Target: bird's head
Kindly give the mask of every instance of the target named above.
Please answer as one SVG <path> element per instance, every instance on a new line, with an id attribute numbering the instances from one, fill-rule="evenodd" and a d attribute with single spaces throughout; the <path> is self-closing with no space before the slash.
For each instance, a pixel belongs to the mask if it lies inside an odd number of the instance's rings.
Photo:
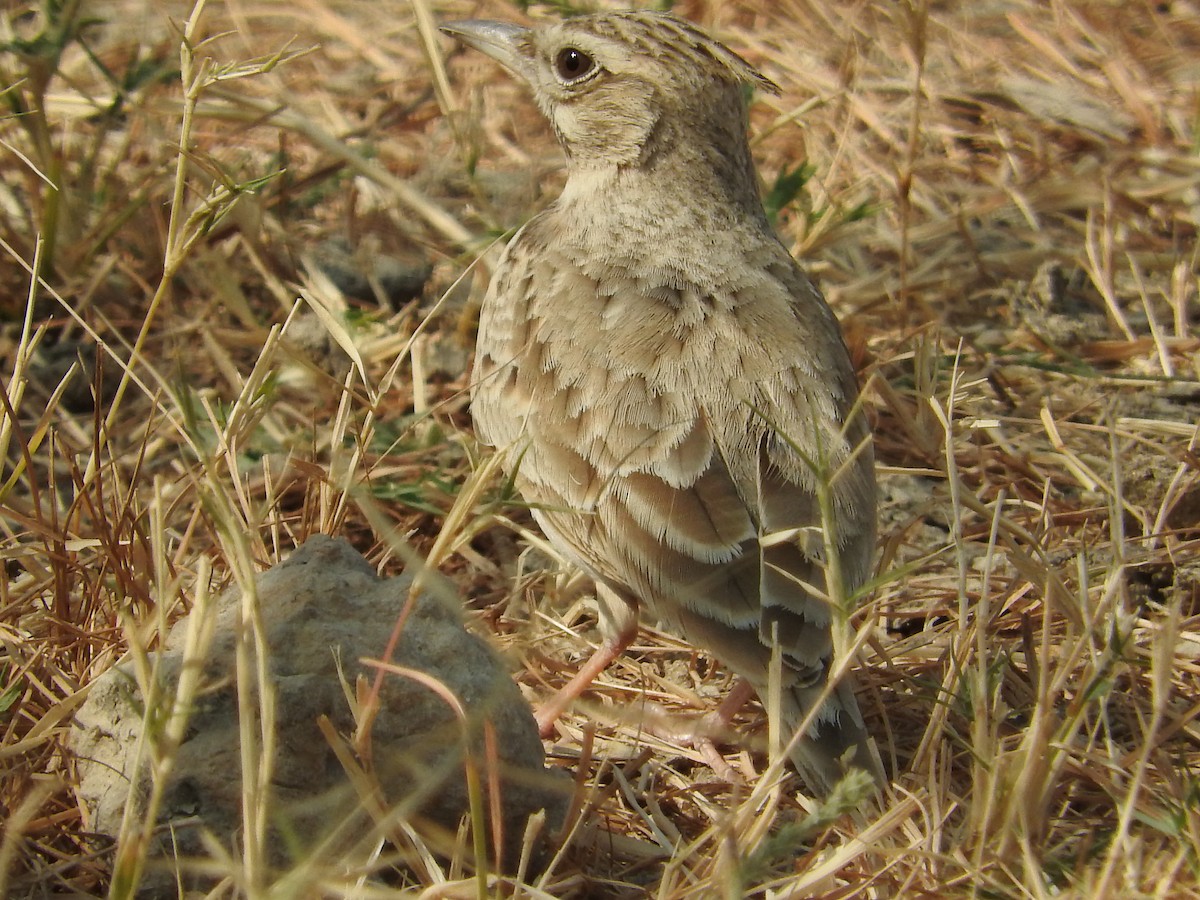
<path id="1" fill-rule="evenodd" d="M 574 17 L 559 23 L 528 28 L 504 22 L 472 21 L 444 24 L 442 31 L 493 57 L 530 83 L 539 106 L 552 124 L 573 165 L 633 166 L 680 140 L 712 144 L 719 153 L 732 154 L 745 144 L 744 86 L 750 85 L 777 93 L 777 87 L 736 54 L 689 23 L 665 13 L 629 12 Z"/>

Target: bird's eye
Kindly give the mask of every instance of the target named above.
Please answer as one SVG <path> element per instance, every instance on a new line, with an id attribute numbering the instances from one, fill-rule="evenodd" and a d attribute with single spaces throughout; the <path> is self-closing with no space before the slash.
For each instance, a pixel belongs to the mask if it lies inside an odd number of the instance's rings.
<path id="1" fill-rule="evenodd" d="M 595 66 L 594 60 L 589 55 L 574 47 L 567 47 L 559 51 L 555 59 L 555 67 L 559 77 L 568 82 L 578 80 L 591 72 Z"/>

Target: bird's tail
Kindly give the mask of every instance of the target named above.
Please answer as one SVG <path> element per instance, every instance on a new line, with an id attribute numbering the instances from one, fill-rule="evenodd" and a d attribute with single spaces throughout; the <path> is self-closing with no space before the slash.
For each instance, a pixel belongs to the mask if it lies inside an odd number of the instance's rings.
<path id="1" fill-rule="evenodd" d="M 798 773 L 812 791 L 821 796 L 828 796 L 840 780 L 852 769 L 860 769 L 873 776 L 879 786 L 886 781 L 877 749 L 866 730 L 850 679 L 844 676 L 826 698 L 820 711 L 806 733 L 793 742 L 790 758 Z M 781 699 L 780 718 L 782 739 L 786 744 L 800 727 L 825 690 L 824 684 L 810 686 L 795 686 L 784 689 Z"/>

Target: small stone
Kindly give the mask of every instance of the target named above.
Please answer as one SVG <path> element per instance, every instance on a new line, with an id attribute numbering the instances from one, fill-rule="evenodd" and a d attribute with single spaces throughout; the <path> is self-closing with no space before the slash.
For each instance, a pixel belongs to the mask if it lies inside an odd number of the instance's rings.
<path id="1" fill-rule="evenodd" d="M 114 394 L 120 379 L 120 366 L 105 354 L 100 354 L 101 378 L 96 378 L 97 356 L 95 343 L 85 340 L 64 339 L 52 344 L 43 342 L 34 357 L 29 379 L 37 384 L 49 395 L 54 392 L 73 366 L 77 367 L 61 396 L 62 405 L 72 413 L 88 413 L 96 409 L 96 391 L 100 393 L 101 408 L 106 407 Z"/>
<path id="2" fill-rule="evenodd" d="M 1076 268 L 1068 268 L 1055 261 L 1049 261 L 1040 266 L 1032 280 L 1021 288 L 1014 289 L 1010 305 L 1014 318 L 1045 340 L 1060 346 L 1069 346 L 1105 337 L 1109 332 L 1102 298 L 1083 270 Z"/>
<path id="3" fill-rule="evenodd" d="M 275 697 L 275 755 L 271 781 L 268 848 L 271 863 L 286 872 L 301 862 L 326 872 L 364 866 L 382 831 L 365 810 L 316 721 L 327 715 L 341 736 L 351 736 L 356 726 L 337 674 L 339 662 L 352 689 L 360 675 L 370 685 L 376 671 L 358 660 L 382 657 L 392 625 L 407 601 L 412 581 L 408 575 L 384 579 L 345 542 L 320 535 L 311 538 L 284 562 L 259 576 L 256 583 Z M 464 630 L 457 608 L 441 596 L 419 595 L 406 621 L 393 662 L 438 680 L 466 709 L 473 756 L 486 786 L 484 722 L 494 731 L 503 818 L 503 866 L 515 868 L 528 816 L 545 808 L 550 829 L 564 816 L 568 778 L 547 770 L 533 715 L 503 665 L 485 642 Z M 186 860 L 209 857 L 200 835 L 205 831 L 231 854 L 242 844 L 242 795 L 234 632 L 241 614 L 241 592 L 235 588 L 223 595 L 213 609 L 215 636 L 204 658 L 203 682 L 167 779 L 154 862 L 142 884 L 142 896 L 176 896 L 175 860 L 180 860 L 184 887 L 211 887 L 214 879 L 189 870 Z M 462 724 L 443 698 L 415 679 L 389 674 L 384 681 L 380 707 L 372 727 L 368 764 L 394 825 L 382 833 L 390 837 L 401 818 L 423 835 L 437 834 L 427 822 L 453 833 L 468 810 Z M 143 729 L 143 699 L 129 663 L 97 677 L 75 721 L 70 743 L 80 776 L 77 792 L 88 832 L 116 837 L 127 803 L 145 805 L 152 784 L 147 766 L 134 758 Z M 186 620 L 176 624 L 157 659 L 160 682 L 172 697 L 182 667 Z"/>
<path id="4" fill-rule="evenodd" d="M 294 317 L 286 333 L 287 337 L 296 348 L 308 357 L 315 366 L 338 383 L 343 383 L 352 366 L 351 358 L 332 336 L 317 314 L 309 310 L 304 310 Z"/>
<path id="5" fill-rule="evenodd" d="M 313 263 L 348 297 L 365 302 L 381 304 L 395 310 L 405 303 L 421 295 L 432 274 L 432 267 L 428 260 L 414 254 L 402 256 L 396 253 L 384 252 L 377 240 L 364 240 L 360 246 L 354 248 L 344 238 L 334 238 L 323 242 L 314 248 L 311 255 Z"/>

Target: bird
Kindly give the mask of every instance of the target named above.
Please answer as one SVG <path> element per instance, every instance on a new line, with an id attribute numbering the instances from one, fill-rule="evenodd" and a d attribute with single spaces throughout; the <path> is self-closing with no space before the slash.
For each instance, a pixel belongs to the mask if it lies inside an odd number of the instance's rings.
<path id="1" fill-rule="evenodd" d="M 827 795 L 851 767 L 882 776 L 849 676 L 833 680 L 836 631 L 847 623 L 870 575 L 875 543 L 876 498 L 871 431 L 862 409 L 855 370 L 837 319 L 817 287 L 784 246 L 764 211 L 748 138 L 747 88 L 778 93 L 777 85 L 701 28 L 669 13 L 640 11 L 582 15 L 532 26 L 477 20 L 443 24 L 442 32 L 492 57 L 527 83 L 566 155 L 567 177 L 560 196 L 519 228 L 500 256 L 480 309 L 470 411 L 477 437 L 504 455 L 503 465 L 550 543 L 594 580 L 605 642 L 537 718 L 546 737 L 554 721 L 634 639 L 641 609 L 712 655 L 752 687 L 792 741 L 790 759 L 810 791 Z"/>

